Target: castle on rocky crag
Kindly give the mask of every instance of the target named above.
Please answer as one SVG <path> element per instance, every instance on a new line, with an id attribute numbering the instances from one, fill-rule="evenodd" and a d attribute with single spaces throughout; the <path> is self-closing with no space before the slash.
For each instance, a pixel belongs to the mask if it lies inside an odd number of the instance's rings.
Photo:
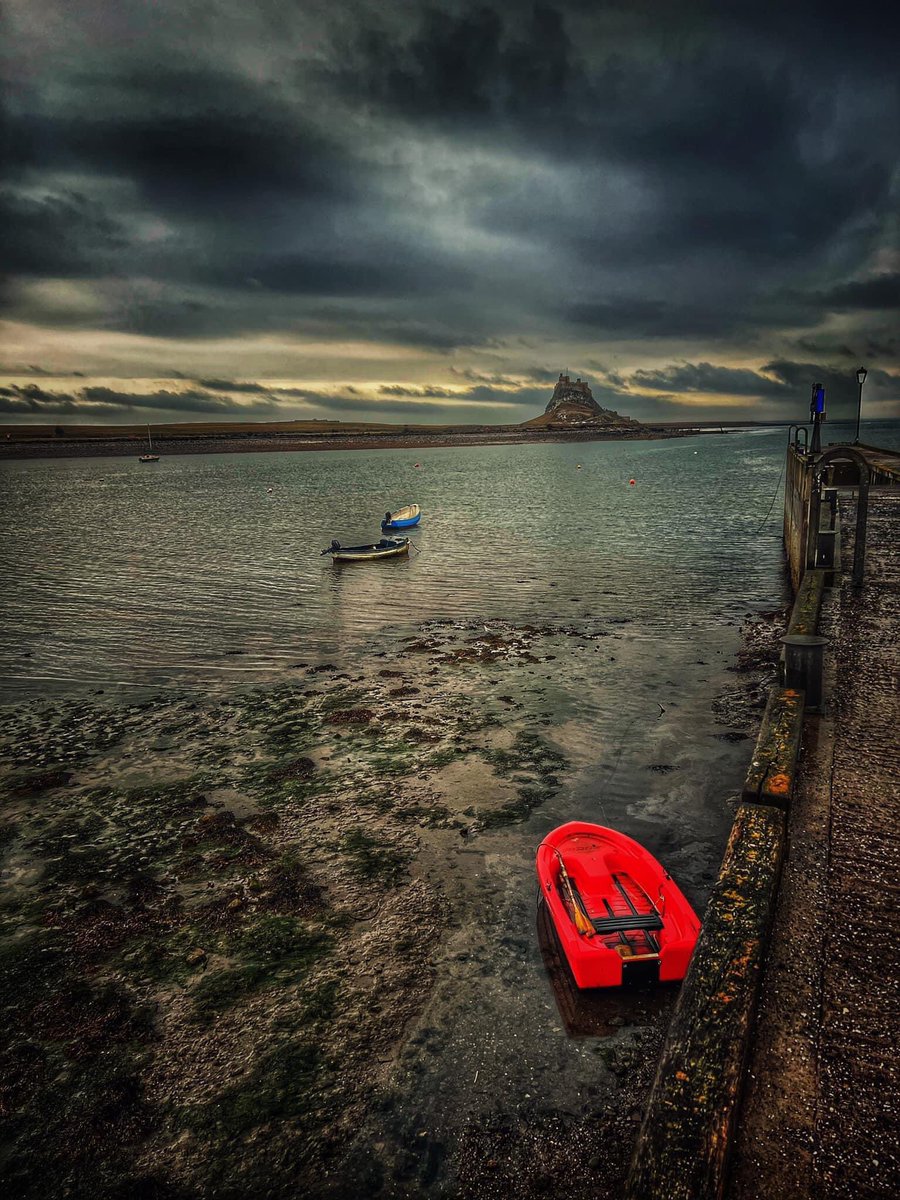
<path id="1" fill-rule="evenodd" d="M 603 408 L 595 400 L 588 382 L 579 377 L 574 380 L 566 373 L 561 373 L 543 414 L 525 423 L 530 426 L 633 426 L 640 424 L 631 418 L 621 416 L 613 410 Z"/>
<path id="2" fill-rule="evenodd" d="M 560 373 L 559 378 L 545 412 L 550 413 L 567 405 L 572 404 L 588 409 L 596 413 L 603 411 L 594 399 L 589 385 L 579 377 L 573 382 L 568 374 Z"/>

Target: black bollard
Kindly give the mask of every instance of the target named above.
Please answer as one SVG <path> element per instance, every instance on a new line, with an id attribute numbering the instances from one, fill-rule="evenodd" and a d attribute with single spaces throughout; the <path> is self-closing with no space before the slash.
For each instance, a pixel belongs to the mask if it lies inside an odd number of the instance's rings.
<path id="1" fill-rule="evenodd" d="M 792 634 L 781 638 L 781 642 L 784 647 L 784 681 L 786 687 L 805 691 L 805 708 L 822 712 L 823 690 L 823 672 L 825 637 L 814 635 Z"/>

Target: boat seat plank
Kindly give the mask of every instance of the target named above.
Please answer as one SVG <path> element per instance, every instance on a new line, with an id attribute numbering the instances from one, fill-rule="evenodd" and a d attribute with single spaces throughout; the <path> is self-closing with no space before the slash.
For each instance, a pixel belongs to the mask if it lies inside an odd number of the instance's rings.
<path id="1" fill-rule="evenodd" d="M 664 923 L 661 915 L 649 899 L 651 911 L 639 914 L 629 899 L 625 897 L 630 909 L 623 913 L 615 913 L 608 899 L 603 900 L 609 915 L 604 917 L 594 917 L 588 912 L 586 904 L 577 887 L 573 883 L 573 892 L 584 915 L 591 923 L 598 934 L 622 933 L 641 930 L 648 931 L 664 929 Z M 614 875 L 614 881 L 619 892 L 624 895 L 620 884 Z"/>
<path id="2" fill-rule="evenodd" d="M 643 930 L 661 930 L 664 926 L 663 920 L 656 912 L 647 914 L 628 914 L 597 918 L 589 918 L 596 932 L 604 934 L 609 933 Z"/>

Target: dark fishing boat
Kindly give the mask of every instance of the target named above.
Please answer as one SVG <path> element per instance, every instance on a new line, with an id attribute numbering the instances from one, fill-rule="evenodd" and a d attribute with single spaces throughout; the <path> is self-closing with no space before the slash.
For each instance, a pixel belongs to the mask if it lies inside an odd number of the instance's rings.
<path id="1" fill-rule="evenodd" d="M 701 924 L 669 873 L 636 841 L 614 830 L 583 822 L 569 822 L 547 835 L 538 848 L 536 865 L 540 888 L 569 967 L 579 988 L 611 987 L 630 982 L 676 981 L 684 978 Z"/>
<path id="2" fill-rule="evenodd" d="M 412 504 L 403 507 L 393 512 L 387 512 L 384 519 L 381 523 L 381 530 L 411 528 L 419 523 L 421 515 L 420 507 L 416 504 Z"/>
<path id="3" fill-rule="evenodd" d="M 332 541 L 331 546 L 322 551 L 322 555 L 331 555 L 334 562 L 361 562 L 407 555 L 409 551 L 409 538 L 402 538 L 382 538 L 378 543 L 351 547 L 344 547 L 337 541 Z"/>

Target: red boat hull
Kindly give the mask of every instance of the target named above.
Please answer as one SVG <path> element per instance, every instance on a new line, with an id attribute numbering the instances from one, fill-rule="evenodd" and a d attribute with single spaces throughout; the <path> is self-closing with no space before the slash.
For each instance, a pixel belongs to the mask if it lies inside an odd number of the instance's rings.
<path id="1" fill-rule="evenodd" d="M 549 833 L 537 850 L 536 867 L 541 890 L 566 958 L 578 988 L 616 987 L 631 979 L 675 981 L 684 978 L 701 924 L 676 883 L 650 853 L 629 837 L 608 828 L 583 822 L 570 822 Z"/>

